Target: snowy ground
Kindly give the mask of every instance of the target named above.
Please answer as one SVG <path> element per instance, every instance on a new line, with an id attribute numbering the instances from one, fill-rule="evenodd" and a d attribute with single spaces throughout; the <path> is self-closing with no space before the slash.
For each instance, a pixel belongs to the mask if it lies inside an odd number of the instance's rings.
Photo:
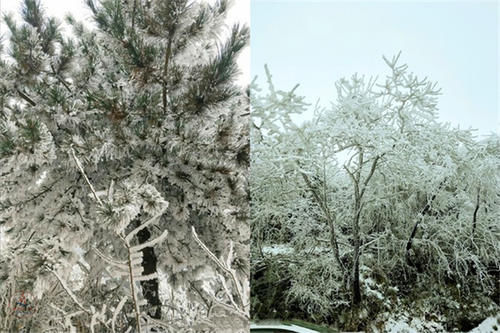
<path id="1" fill-rule="evenodd" d="M 498 315 L 495 317 L 490 317 L 484 320 L 479 326 L 469 332 L 472 333 L 489 333 L 500 332 L 500 314 L 496 314 Z"/>
<path id="2" fill-rule="evenodd" d="M 439 324 L 434 322 L 425 322 L 415 318 L 409 322 L 404 318 L 402 318 L 397 320 L 391 319 L 387 322 L 385 326 L 383 331 L 374 330 L 374 332 L 387 333 L 400 333 L 441 332 L 446 332 L 443 327 Z M 490 317 L 484 320 L 480 325 L 469 332 L 470 333 L 491 333 L 500 332 L 500 313 L 495 317 Z"/>

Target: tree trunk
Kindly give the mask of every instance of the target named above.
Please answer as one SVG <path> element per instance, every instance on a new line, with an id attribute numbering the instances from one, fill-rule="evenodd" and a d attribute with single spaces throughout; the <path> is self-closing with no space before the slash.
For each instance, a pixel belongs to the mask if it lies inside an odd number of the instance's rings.
<path id="1" fill-rule="evenodd" d="M 369 183 L 377 167 L 379 159 L 385 154 L 378 155 L 373 159 L 370 170 L 363 182 L 362 179 L 362 168 L 365 163 L 363 149 L 358 146 L 358 158 L 357 169 L 353 172 L 344 164 L 344 168 L 352 180 L 354 188 L 354 200 L 353 223 L 353 240 L 354 252 L 352 272 L 353 277 L 352 282 L 352 303 L 353 307 L 359 306 L 361 302 L 360 277 L 359 269 L 360 249 L 361 244 L 360 237 L 360 229 L 359 225 L 361 216 L 361 211 L 363 207 L 362 201 L 367 189 Z"/>
<path id="2" fill-rule="evenodd" d="M 472 235 L 473 237 L 475 232 L 477 221 L 477 215 L 480 205 L 480 188 L 478 188 L 477 193 L 476 204 L 475 209 L 473 215 L 473 222 Z"/>
<path id="3" fill-rule="evenodd" d="M 151 279 L 153 280 L 143 281 L 140 282 L 144 296 L 148 303 L 148 312 L 151 317 L 155 319 L 161 319 L 161 303 L 159 297 L 159 284 L 157 279 Z M 142 266 L 144 270 L 143 275 L 151 274 L 157 272 L 157 257 L 152 247 L 147 247 L 142 250 L 143 256 Z M 150 239 L 151 235 L 147 227 L 137 232 L 137 238 L 141 244 L 146 243 Z"/>
<path id="4" fill-rule="evenodd" d="M 360 199 L 357 195 L 355 201 L 353 225 L 354 251 L 354 256 L 353 265 L 352 272 L 353 270 L 352 295 L 352 303 L 354 307 L 357 307 L 361 302 L 360 280 L 359 273 L 359 268 L 360 246 L 360 238 L 359 223 L 361 210 Z"/>

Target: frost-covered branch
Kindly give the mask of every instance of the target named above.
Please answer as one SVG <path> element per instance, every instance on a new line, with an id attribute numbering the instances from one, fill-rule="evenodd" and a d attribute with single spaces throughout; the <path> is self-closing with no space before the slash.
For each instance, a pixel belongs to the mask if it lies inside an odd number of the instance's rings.
<path id="1" fill-rule="evenodd" d="M 236 272 L 232 267 L 231 269 L 230 263 L 224 263 L 214 254 L 210 250 L 199 238 L 193 225 L 192 228 L 192 233 L 193 237 L 196 242 L 216 265 L 231 278 L 240 302 L 240 307 L 232 309 L 240 313 L 245 313 L 245 315 L 248 319 L 248 315 L 246 311 L 246 305 L 245 303 L 247 298 L 243 295 L 242 286 L 237 277 L 236 276 Z M 230 294 L 228 297 L 231 298 Z"/>
<path id="2" fill-rule="evenodd" d="M 87 308 L 78 300 L 76 296 L 67 285 L 64 281 L 55 270 L 52 269 L 50 270 L 58 280 L 65 291 L 70 297 L 77 306 L 83 311 L 89 315 L 92 316 L 94 315 L 94 312 Z M 107 323 L 101 319 L 100 315 L 99 317 L 96 317 L 96 321 L 97 320 L 107 328 L 109 329 L 109 327 Z"/>
<path id="3" fill-rule="evenodd" d="M 82 175 L 86 181 L 89 187 L 92 192 L 97 203 L 102 207 L 103 205 L 102 201 L 101 201 L 96 192 L 93 186 L 87 176 L 81 164 L 81 163 L 77 157 L 73 148 L 71 147 L 70 146 L 70 151 L 73 158 L 76 164 Z"/>

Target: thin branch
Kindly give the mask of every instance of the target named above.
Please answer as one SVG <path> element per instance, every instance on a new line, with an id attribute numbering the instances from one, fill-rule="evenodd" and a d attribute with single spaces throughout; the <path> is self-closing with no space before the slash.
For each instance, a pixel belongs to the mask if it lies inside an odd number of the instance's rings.
<path id="1" fill-rule="evenodd" d="M 242 287 L 239 282 L 235 274 L 235 270 L 230 267 L 228 267 L 222 262 L 217 257 L 199 238 L 193 225 L 192 228 L 192 233 L 193 237 L 196 242 L 204 251 L 215 264 L 224 272 L 230 276 L 236 289 L 237 294 L 243 308 L 246 308 L 245 302 L 245 298 L 241 289 Z M 249 319 L 247 314 L 239 308 L 234 309 L 239 313 L 245 313 L 245 318 Z"/>
<path id="2" fill-rule="evenodd" d="M 343 167 L 346 171 L 350 177 L 357 186 L 358 182 L 354 174 L 350 171 L 346 165 L 343 165 Z"/>
<path id="3" fill-rule="evenodd" d="M 118 261 L 107 256 L 101 252 L 96 248 L 93 248 L 94 252 L 105 261 L 109 264 L 117 267 L 122 269 L 126 269 L 127 267 L 127 263 L 124 261 Z"/>
<path id="4" fill-rule="evenodd" d="M 38 105 L 29 97 L 18 88 L 16 86 L 16 90 L 23 99 L 31 105 L 34 106 Z"/>
<path id="5" fill-rule="evenodd" d="M 56 77 L 61 84 L 67 89 L 67 91 L 71 93 L 72 91 L 70 87 L 68 85 L 63 79 L 63 78 L 59 76 L 55 70 L 54 66 L 51 63 L 51 68 L 53 72 L 52 74 Z"/>
<path id="6" fill-rule="evenodd" d="M 190 285 L 190 286 L 200 297 L 205 304 L 206 305 L 208 314 L 209 314 L 211 309 L 212 305 L 203 295 L 202 293 L 195 285 L 192 281 L 188 281 Z"/>
<path id="7" fill-rule="evenodd" d="M 170 32 L 169 30 L 169 38 L 166 51 L 165 54 L 165 59 L 164 63 L 163 78 L 164 80 L 162 90 L 162 94 L 163 112 L 166 112 L 167 104 L 167 92 L 168 94 L 167 79 L 169 63 L 171 52 L 173 36 L 173 30 L 172 28 Z"/>
<path id="8" fill-rule="evenodd" d="M 112 332 L 115 333 L 115 326 L 116 320 L 123 307 L 127 300 L 127 296 L 124 296 L 119 303 L 115 309 L 113 315 L 111 324 L 112 328 Z"/>
<path id="9" fill-rule="evenodd" d="M 50 270 L 56 277 L 60 283 L 63 288 L 73 301 L 81 310 L 90 315 L 94 315 L 93 314 L 91 310 L 84 307 L 79 301 L 71 290 L 66 284 L 63 280 L 54 270 L 50 269 Z M 107 328 L 109 329 L 109 327 L 106 322 L 99 318 L 96 319 Z"/>
<path id="10" fill-rule="evenodd" d="M 12 205 L 19 206 L 25 204 L 38 198 L 52 189 L 54 185 L 60 181 L 62 179 L 60 178 L 44 188 L 44 190 L 43 190 L 38 193 L 34 195 L 30 198 L 26 200 L 18 202 Z"/>
<path id="11" fill-rule="evenodd" d="M 81 173 L 86 181 L 94 196 L 96 200 L 101 207 L 105 205 L 103 203 L 100 199 L 97 195 L 97 194 L 93 186 L 89 180 L 80 162 L 77 157 L 73 148 L 71 147 L 70 146 L 71 153 L 74 160 Z"/>

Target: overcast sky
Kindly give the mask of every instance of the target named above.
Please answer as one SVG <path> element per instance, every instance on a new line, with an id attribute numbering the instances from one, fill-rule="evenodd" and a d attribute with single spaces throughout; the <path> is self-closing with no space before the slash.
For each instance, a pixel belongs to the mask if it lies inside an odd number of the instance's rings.
<path id="1" fill-rule="evenodd" d="M 437 82 L 442 89 L 439 105 L 441 119 L 464 128 L 477 128 L 480 135 L 498 131 L 500 126 L 498 97 L 499 93 L 498 48 L 498 1 L 492 1 L 396 1 L 365 1 L 361 2 L 319 1 L 285 1 L 251 0 L 251 75 L 264 78 L 264 64 L 268 64 L 277 88 L 290 89 L 297 83 L 301 83 L 298 92 L 314 103 L 319 98 L 322 105 L 327 106 L 335 97 L 334 82 L 343 77 L 349 77 L 354 73 L 378 76 L 382 79 L 389 73 L 381 55 L 391 57 L 402 50 L 400 61 L 409 64 L 409 69 L 422 78 L 426 76 Z"/>
<path id="2" fill-rule="evenodd" d="M 68 30 L 68 26 L 64 23 L 64 18 L 67 13 L 71 13 L 79 20 L 91 22 L 91 12 L 86 6 L 84 0 L 40 0 L 48 15 L 57 17 L 63 22 L 62 27 Z M 249 25 L 250 13 L 250 0 L 233 0 L 233 5 L 230 10 L 227 20 L 227 24 L 230 25 L 239 22 Z M 241 54 L 238 61 L 241 71 L 239 78 L 240 83 L 245 84 L 249 82 L 250 76 L 250 49 L 248 46 Z M 2 15 L 6 13 L 11 13 L 16 14 L 18 19 L 20 19 L 19 13 L 21 6 L 22 0 L 0 0 L 0 8 Z M 2 23 L 0 32 L 4 35 L 7 29 L 5 25 Z M 213 3 L 216 0 L 206 0 Z"/>

